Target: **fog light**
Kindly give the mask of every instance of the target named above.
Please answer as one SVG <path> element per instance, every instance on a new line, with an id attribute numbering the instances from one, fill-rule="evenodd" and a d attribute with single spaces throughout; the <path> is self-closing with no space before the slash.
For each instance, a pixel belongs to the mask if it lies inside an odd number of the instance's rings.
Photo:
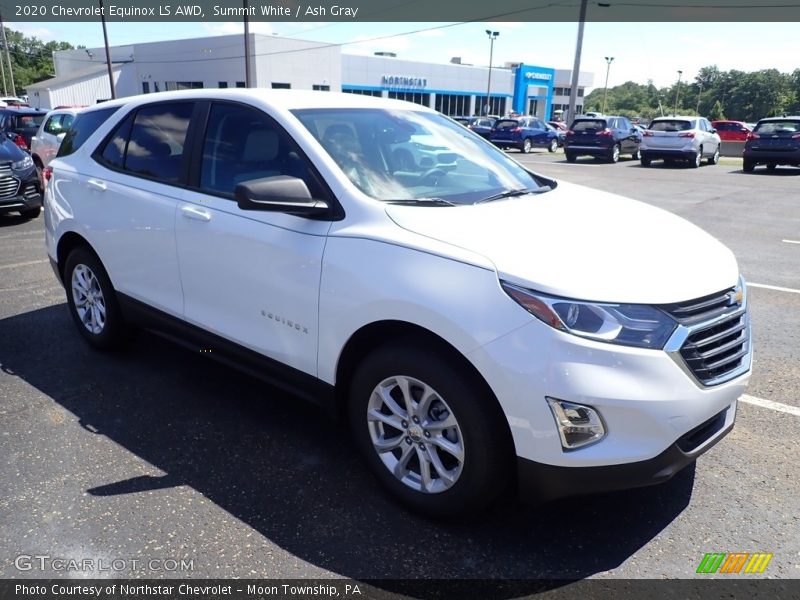
<path id="1" fill-rule="evenodd" d="M 600 414 L 591 407 L 548 397 L 545 397 L 553 414 L 560 437 L 563 450 L 573 450 L 594 443 L 602 439 L 606 434 Z"/>

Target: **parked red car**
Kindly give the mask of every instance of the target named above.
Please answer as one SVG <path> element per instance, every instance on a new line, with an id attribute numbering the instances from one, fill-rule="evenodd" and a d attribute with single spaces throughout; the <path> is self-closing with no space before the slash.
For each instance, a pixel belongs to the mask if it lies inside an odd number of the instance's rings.
<path id="1" fill-rule="evenodd" d="M 715 128 L 722 141 L 746 141 L 748 135 L 753 129 L 745 123 L 740 121 L 719 120 L 711 122 L 712 127 Z"/>

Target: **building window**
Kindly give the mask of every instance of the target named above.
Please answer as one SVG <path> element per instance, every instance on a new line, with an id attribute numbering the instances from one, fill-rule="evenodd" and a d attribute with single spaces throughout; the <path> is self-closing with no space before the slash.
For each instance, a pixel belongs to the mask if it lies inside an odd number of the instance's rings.
<path id="1" fill-rule="evenodd" d="M 272 89 L 291 89 L 291 84 L 289 83 L 285 83 L 273 82 L 271 85 Z"/>
<path id="2" fill-rule="evenodd" d="M 179 90 L 198 89 L 203 89 L 203 82 L 192 82 L 180 81 L 176 82 L 172 81 L 166 81 L 166 89 L 169 91 Z"/>
<path id="3" fill-rule="evenodd" d="M 314 84 L 311 88 L 315 91 L 330 91 L 330 87 L 331 86 L 327 85 Z"/>
<path id="4" fill-rule="evenodd" d="M 228 88 L 228 82 L 226 81 L 222 81 L 218 82 L 218 88 L 220 89 L 224 89 Z"/>
<path id="5" fill-rule="evenodd" d="M 142 88 L 143 94 L 147 94 L 150 93 L 150 87 L 149 82 L 145 81 L 143 82 L 142 83 Z"/>
<path id="6" fill-rule="evenodd" d="M 387 96 L 392 99 L 396 99 L 411 102 L 425 106 L 430 106 L 430 93 L 415 92 L 389 91 Z"/>
<path id="7" fill-rule="evenodd" d="M 486 96 L 476 96 L 475 105 L 476 109 L 476 113 L 503 116 L 506 112 L 507 97 L 491 97 L 490 99 L 488 112 L 486 109 Z"/>
<path id="8" fill-rule="evenodd" d="M 579 97 L 583 97 L 584 95 L 584 88 L 578 88 L 577 95 Z"/>
<path id="9" fill-rule="evenodd" d="M 435 100 L 435 109 L 445 115 L 452 116 L 468 115 L 470 107 L 470 95 L 448 94 L 437 94 Z"/>
<path id="10" fill-rule="evenodd" d="M 369 90 L 349 88 L 344 88 L 343 86 L 342 91 L 344 93 L 349 93 L 359 95 L 371 96 L 376 97 L 382 97 L 382 93 L 381 90 Z"/>
<path id="11" fill-rule="evenodd" d="M 236 88 L 245 88 L 245 82 L 239 81 L 237 81 L 236 84 Z"/>
<path id="12" fill-rule="evenodd" d="M 153 82 L 154 90 L 154 92 L 160 92 L 160 87 L 158 82 Z"/>

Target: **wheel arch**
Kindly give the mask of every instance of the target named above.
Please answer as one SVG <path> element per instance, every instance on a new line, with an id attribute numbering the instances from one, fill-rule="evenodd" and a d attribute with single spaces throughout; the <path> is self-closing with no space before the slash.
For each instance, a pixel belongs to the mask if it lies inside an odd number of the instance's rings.
<path id="1" fill-rule="evenodd" d="M 88 241 L 81 235 L 73 231 L 68 231 L 62 235 L 58 242 L 56 249 L 56 260 L 58 268 L 58 273 L 63 284 L 64 282 L 64 269 L 67 258 L 74 249 L 80 247 L 84 247 L 90 251 L 100 260 L 99 257 Z"/>
<path id="2" fill-rule="evenodd" d="M 484 377 L 467 357 L 445 339 L 430 330 L 409 322 L 397 320 L 384 320 L 366 324 L 352 334 L 344 346 L 337 362 L 335 388 L 335 411 L 338 418 L 346 419 L 347 405 L 352 377 L 361 361 L 371 352 L 390 341 L 394 342 L 416 344 L 427 349 L 434 349 L 457 367 L 472 384 L 480 389 L 483 396 L 491 402 L 503 431 L 503 439 L 498 441 L 503 445 L 509 461 L 513 461 L 516 455 L 514 441 L 508 421 L 499 401 Z"/>

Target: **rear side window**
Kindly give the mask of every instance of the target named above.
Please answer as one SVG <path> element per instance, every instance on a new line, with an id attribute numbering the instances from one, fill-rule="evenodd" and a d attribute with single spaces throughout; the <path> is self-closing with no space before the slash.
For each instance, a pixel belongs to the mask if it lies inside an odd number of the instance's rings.
<path id="1" fill-rule="evenodd" d="M 134 174 L 169 182 L 179 182 L 185 141 L 190 120 L 194 107 L 194 102 L 184 102 L 145 106 L 137 111 L 130 132 L 125 153 L 124 169 Z"/>
<path id="2" fill-rule="evenodd" d="M 756 126 L 755 131 L 761 134 L 793 134 L 800 133 L 800 121 L 794 120 L 783 120 L 779 121 L 769 121 L 760 123 Z"/>
<path id="3" fill-rule="evenodd" d="M 572 130 L 576 132 L 584 132 L 589 133 L 604 130 L 607 126 L 607 122 L 604 120 L 580 120 L 574 122 L 571 127 Z"/>
<path id="4" fill-rule="evenodd" d="M 502 131 L 514 129 L 520 126 L 519 121 L 515 120 L 501 120 L 496 121 L 495 128 Z"/>
<path id="5" fill-rule="evenodd" d="M 44 127 L 44 132 L 54 135 L 57 135 L 63 131 L 62 120 L 63 115 L 59 114 L 53 116 L 48 119 Z"/>
<path id="6" fill-rule="evenodd" d="M 17 119 L 17 124 L 15 125 L 19 128 L 37 128 L 41 125 L 44 120 L 45 114 L 40 115 L 30 114 L 25 115 L 19 115 Z"/>
<path id="7" fill-rule="evenodd" d="M 692 129 L 693 125 L 691 121 L 685 120 L 659 120 L 651 123 L 649 129 L 655 131 L 672 132 L 683 131 Z"/>
<path id="8" fill-rule="evenodd" d="M 88 112 L 80 114 L 74 120 L 61 145 L 57 154 L 58 157 L 68 156 L 78 150 L 89 137 L 112 115 L 117 111 L 119 107 L 112 107 Z"/>

